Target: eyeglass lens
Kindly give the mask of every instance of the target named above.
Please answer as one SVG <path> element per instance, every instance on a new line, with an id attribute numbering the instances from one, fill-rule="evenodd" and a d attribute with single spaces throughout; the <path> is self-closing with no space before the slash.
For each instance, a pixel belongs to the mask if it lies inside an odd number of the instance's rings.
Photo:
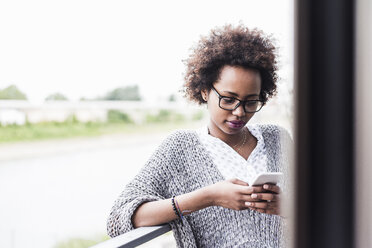
<path id="1" fill-rule="evenodd" d="M 225 109 L 228 110 L 234 110 L 237 106 L 239 104 L 239 100 L 233 98 L 227 97 L 221 97 L 220 102 L 220 107 Z M 259 109 L 261 108 L 262 103 L 259 101 L 246 101 L 244 107 L 246 112 L 255 112 Z"/>

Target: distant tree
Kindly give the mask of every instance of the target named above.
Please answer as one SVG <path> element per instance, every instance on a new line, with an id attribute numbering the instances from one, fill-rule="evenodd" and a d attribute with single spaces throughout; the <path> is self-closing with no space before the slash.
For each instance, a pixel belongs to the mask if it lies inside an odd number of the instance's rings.
<path id="1" fill-rule="evenodd" d="M 168 101 L 171 102 L 175 102 L 176 100 L 176 98 L 175 94 L 171 94 L 168 98 Z"/>
<path id="2" fill-rule="evenodd" d="M 68 99 L 67 97 L 60 93 L 55 93 L 51 94 L 45 98 L 45 101 L 67 101 Z"/>
<path id="3" fill-rule="evenodd" d="M 133 123 L 133 122 L 128 114 L 117 110 L 109 110 L 107 113 L 107 118 L 108 122 L 115 123 Z"/>
<path id="4" fill-rule="evenodd" d="M 82 96 L 84 97 L 80 97 L 79 101 L 89 101 L 102 100 L 102 97 L 97 97 L 93 98 L 95 97 L 91 98 L 86 97 Z"/>
<path id="5" fill-rule="evenodd" d="M 136 84 L 135 86 L 129 86 L 121 88 L 117 88 L 112 91 L 108 92 L 104 98 L 103 96 L 103 100 L 123 100 L 136 101 L 140 101 L 141 99 L 141 97 L 139 93 L 139 88 Z"/>
<path id="6" fill-rule="evenodd" d="M 2 90 L 0 90 L 0 99 L 8 99 L 23 100 L 27 100 L 27 99 L 26 95 L 17 88 L 18 87 L 14 85 L 10 85 Z"/>

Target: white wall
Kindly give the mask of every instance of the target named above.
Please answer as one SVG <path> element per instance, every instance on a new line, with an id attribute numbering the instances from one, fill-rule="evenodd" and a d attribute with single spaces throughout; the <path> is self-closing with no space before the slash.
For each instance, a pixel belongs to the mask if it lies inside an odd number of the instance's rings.
<path id="1" fill-rule="evenodd" d="M 356 88 L 355 92 L 356 106 L 356 120 L 355 124 L 356 140 L 356 150 L 355 154 L 356 164 L 356 171 L 355 175 L 356 189 L 355 214 L 356 218 L 355 233 L 355 247 L 361 248 L 368 247 L 372 247 L 372 215 L 371 211 L 372 207 L 372 155 L 371 151 L 372 143 L 372 107 L 371 109 L 372 79 L 371 73 L 372 65 L 372 4 L 370 0 L 358 0 L 356 11 L 356 24 L 357 28 L 356 39 L 356 68 L 355 72 L 356 78 Z"/>

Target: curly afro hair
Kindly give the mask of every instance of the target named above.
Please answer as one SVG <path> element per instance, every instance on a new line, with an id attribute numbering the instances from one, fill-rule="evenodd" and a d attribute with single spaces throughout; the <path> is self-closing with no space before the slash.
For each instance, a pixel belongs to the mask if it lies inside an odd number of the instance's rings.
<path id="1" fill-rule="evenodd" d="M 202 36 L 197 46 L 192 49 L 192 54 L 184 61 L 187 68 L 185 75 L 184 93 L 187 98 L 200 104 L 205 103 L 201 95 L 202 90 L 210 90 L 214 82 L 218 81 L 221 70 L 225 65 L 236 66 L 241 66 L 245 68 L 253 68 L 259 70 L 261 77 L 261 88 L 260 97 L 265 104 L 277 91 L 276 83 L 278 79 L 277 72 L 276 49 L 270 39 L 261 31 L 257 29 L 248 29 L 241 24 L 236 27 L 229 25 L 211 30 L 209 37 Z"/>

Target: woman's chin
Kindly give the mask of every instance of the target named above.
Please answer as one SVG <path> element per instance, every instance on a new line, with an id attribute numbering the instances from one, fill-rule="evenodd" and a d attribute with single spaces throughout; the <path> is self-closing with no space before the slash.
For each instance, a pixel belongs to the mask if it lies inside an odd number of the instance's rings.
<path id="1" fill-rule="evenodd" d="M 230 125 L 226 125 L 226 126 L 223 130 L 226 134 L 233 135 L 238 133 L 241 132 L 244 127 L 245 126 L 243 126 L 239 128 L 234 127 L 230 127 Z"/>

